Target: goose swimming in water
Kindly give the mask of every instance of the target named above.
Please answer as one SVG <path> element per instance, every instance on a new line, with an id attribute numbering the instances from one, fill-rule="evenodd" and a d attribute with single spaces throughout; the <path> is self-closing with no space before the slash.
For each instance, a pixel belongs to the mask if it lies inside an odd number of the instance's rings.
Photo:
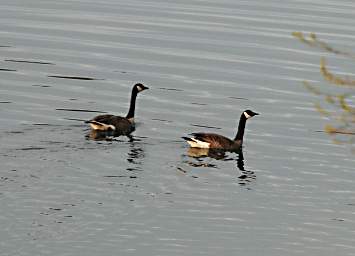
<path id="1" fill-rule="evenodd" d="M 111 131 L 115 136 L 124 135 L 128 136 L 132 132 L 133 132 L 135 128 L 134 120 L 135 108 L 136 98 L 138 93 L 145 90 L 149 88 L 140 83 L 138 83 L 133 86 L 131 95 L 129 111 L 126 117 L 112 115 L 108 114 L 102 115 L 97 116 L 92 119 L 84 122 L 90 124 L 91 128 L 96 131 L 100 131 L 104 132 Z"/>
<path id="2" fill-rule="evenodd" d="M 192 133 L 190 137 L 183 137 L 192 148 L 206 148 L 221 149 L 229 151 L 236 151 L 240 149 L 242 145 L 243 141 L 244 132 L 247 119 L 259 114 L 254 112 L 250 110 L 245 110 L 241 115 L 238 127 L 238 131 L 234 139 L 232 140 L 224 136 L 218 134 L 212 133 Z"/>

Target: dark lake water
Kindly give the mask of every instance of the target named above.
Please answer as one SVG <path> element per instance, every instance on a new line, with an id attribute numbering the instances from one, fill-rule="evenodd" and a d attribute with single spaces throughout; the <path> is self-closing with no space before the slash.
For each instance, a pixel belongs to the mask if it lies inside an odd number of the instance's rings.
<path id="1" fill-rule="evenodd" d="M 328 57 L 331 69 L 349 75 L 354 75 L 354 61 L 301 43 L 290 34 L 295 31 L 315 32 L 319 38 L 337 48 L 350 51 L 355 49 L 355 2 L 349 0 L 333 1 L 272 0 L 266 1 L 117 1 L 67 0 L 63 1 L 15 0 L 0 3 L 0 163 L 0 241 L 1 255 L 271 255 L 355 255 L 355 159 L 348 145 L 335 144 L 330 136 L 322 131 L 328 120 L 320 116 L 313 106 L 319 99 L 301 85 L 304 80 L 327 86 L 319 72 L 320 56 Z M 248 122 L 242 156 L 229 153 L 222 160 L 211 157 L 196 157 L 180 137 L 192 132 L 209 131 L 231 137 L 235 135 L 238 117 L 245 108 L 261 113 Z M 151 88 L 138 96 L 136 114 L 137 125 L 133 142 L 121 136 L 104 142 L 87 139 L 89 127 L 82 122 L 102 112 L 126 115 L 132 84 L 140 81 Z"/>

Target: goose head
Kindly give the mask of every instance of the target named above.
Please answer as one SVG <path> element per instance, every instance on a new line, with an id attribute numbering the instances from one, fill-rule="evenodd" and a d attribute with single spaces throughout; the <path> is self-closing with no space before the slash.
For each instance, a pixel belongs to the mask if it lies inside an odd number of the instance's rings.
<path id="1" fill-rule="evenodd" d="M 149 88 L 145 86 L 141 83 L 138 83 L 134 85 L 134 90 L 138 91 L 136 92 L 141 92 L 145 90 L 149 89 Z"/>
<path id="2" fill-rule="evenodd" d="M 260 115 L 258 113 L 254 112 L 251 110 L 245 110 L 243 113 L 246 118 L 247 119 L 248 119 L 256 115 Z"/>

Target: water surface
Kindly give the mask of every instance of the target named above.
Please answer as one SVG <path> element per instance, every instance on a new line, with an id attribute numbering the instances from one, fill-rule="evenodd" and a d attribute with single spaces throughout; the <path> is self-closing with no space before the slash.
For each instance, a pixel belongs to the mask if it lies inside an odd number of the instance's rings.
<path id="1" fill-rule="evenodd" d="M 354 235 L 355 229 L 355 160 L 347 146 L 335 144 L 327 134 L 319 132 L 328 121 L 320 117 L 312 105 L 318 99 L 302 87 L 303 80 L 317 84 L 325 83 L 319 73 L 319 57 L 326 56 L 331 62 L 331 68 L 336 71 L 353 72 L 354 63 L 338 56 L 310 48 L 292 37 L 292 31 L 313 32 L 336 48 L 350 50 L 354 48 L 354 3 L 350 1 L 252 1 L 103 1 L 17 1 L 1 3 L 0 118 L 1 163 L 0 178 L 0 197 L 2 208 L 0 220 L 0 244 L 3 255 L 238 255 L 355 255 Z M 243 156 L 233 155 L 202 157 L 194 156 L 180 137 L 192 132 L 208 131 L 234 137 L 238 118 L 244 109 L 251 109 L 262 114 L 248 121 Z M 139 95 L 137 103 L 137 128 L 132 142 L 123 137 L 101 141 L 87 140 L 88 128 L 82 121 L 101 113 L 126 114 L 131 86 L 138 81 L 152 88 Z"/>

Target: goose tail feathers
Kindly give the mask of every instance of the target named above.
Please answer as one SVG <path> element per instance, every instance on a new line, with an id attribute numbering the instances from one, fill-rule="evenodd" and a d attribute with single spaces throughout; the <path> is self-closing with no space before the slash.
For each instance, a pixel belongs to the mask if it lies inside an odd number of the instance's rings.
<path id="1" fill-rule="evenodd" d="M 198 148 L 210 148 L 210 143 L 202 141 L 192 137 L 182 137 L 191 147 Z"/>
<path id="2" fill-rule="evenodd" d="M 89 123 L 91 127 L 93 130 L 106 131 L 114 130 L 117 128 L 114 125 L 102 123 L 94 120 L 87 120 L 89 121 L 85 121 L 85 123 Z"/>

